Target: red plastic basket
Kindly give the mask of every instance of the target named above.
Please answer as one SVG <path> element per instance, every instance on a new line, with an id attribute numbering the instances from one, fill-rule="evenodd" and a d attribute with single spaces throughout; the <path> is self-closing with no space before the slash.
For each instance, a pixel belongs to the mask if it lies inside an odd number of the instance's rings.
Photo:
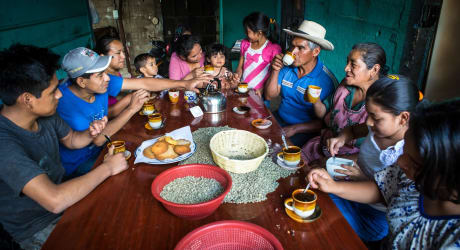
<path id="1" fill-rule="evenodd" d="M 251 249 L 283 249 L 282 245 L 275 236 L 265 229 L 257 225 L 246 222 L 231 220 L 226 221 L 220 221 L 211 223 L 200 227 L 187 234 L 184 238 L 182 238 L 176 246 L 174 250 L 200 250 L 223 249 L 227 250 L 234 249 L 242 250 Z"/>
<path id="2" fill-rule="evenodd" d="M 223 200 L 230 190 L 232 185 L 232 180 L 230 175 L 224 170 L 216 166 L 203 164 L 190 164 L 174 167 L 163 172 L 155 178 L 152 184 L 151 189 L 153 195 L 158 201 L 162 203 L 165 208 L 173 214 L 179 217 L 189 219 L 201 219 L 210 215 L 219 207 Z M 224 192 L 220 195 L 212 200 L 205 202 L 194 204 L 180 204 L 171 202 L 164 199 L 160 196 L 163 187 L 172 181 L 178 178 L 186 177 L 187 176 L 202 177 L 214 179 L 220 183 L 224 189 Z"/>

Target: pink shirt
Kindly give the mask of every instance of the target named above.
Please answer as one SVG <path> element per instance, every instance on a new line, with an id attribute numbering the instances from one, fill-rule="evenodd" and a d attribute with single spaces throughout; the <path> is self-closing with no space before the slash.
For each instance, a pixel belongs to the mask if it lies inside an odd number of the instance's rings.
<path id="1" fill-rule="evenodd" d="M 272 60 L 277 54 L 281 53 L 281 47 L 277 44 L 272 43 L 267 40 L 265 44 L 260 48 L 256 50 L 252 49 L 249 41 L 245 39 L 241 42 L 241 54 L 244 58 L 243 69 L 243 73 L 242 80 L 248 83 L 249 88 L 259 89 L 263 87 L 270 74 L 270 64 Z"/>
<path id="2" fill-rule="evenodd" d="M 174 52 L 171 56 L 169 67 L 169 78 L 175 80 L 182 80 L 186 75 L 190 73 L 190 68 L 187 62 L 183 60 Z M 200 67 L 204 67 L 205 56 L 203 52 L 200 61 Z"/>

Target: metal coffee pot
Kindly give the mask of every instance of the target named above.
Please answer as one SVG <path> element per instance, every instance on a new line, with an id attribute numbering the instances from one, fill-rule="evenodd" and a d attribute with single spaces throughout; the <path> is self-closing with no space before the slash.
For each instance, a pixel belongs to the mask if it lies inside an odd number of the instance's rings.
<path id="1" fill-rule="evenodd" d="M 208 84 L 205 89 L 200 89 L 200 99 L 203 110 L 206 113 L 215 113 L 222 112 L 226 110 L 226 98 L 221 91 L 221 80 L 217 78 L 213 78 L 215 79 L 213 80 L 217 82 L 217 90 L 213 84 Z"/>

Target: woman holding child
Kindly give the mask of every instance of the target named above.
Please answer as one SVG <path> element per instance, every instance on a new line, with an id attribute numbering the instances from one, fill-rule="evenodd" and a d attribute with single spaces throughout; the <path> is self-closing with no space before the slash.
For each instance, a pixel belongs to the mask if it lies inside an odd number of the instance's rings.
<path id="1" fill-rule="evenodd" d="M 187 80 L 200 75 L 203 74 L 204 69 L 203 69 L 205 58 L 205 56 L 202 50 L 198 37 L 190 35 L 181 35 L 177 40 L 175 44 L 175 52 L 172 53 L 170 62 L 169 67 L 169 78 L 175 80 Z"/>

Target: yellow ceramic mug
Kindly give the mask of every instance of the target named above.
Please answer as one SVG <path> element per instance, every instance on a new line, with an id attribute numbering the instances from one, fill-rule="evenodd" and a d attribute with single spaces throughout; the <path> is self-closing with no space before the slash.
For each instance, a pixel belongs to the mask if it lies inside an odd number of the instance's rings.
<path id="1" fill-rule="evenodd" d="M 179 90 L 174 89 L 170 89 L 168 92 L 170 101 L 174 104 L 178 102 L 179 100 Z"/>
<path id="2" fill-rule="evenodd" d="M 283 148 L 282 152 L 279 152 L 277 156 L 279 160 L 285 163 L 286 165 L 291 166 L 296 166 L 299 164 L 301 156 L 300 155 L 301 150 L 299 147 L 295 146 L 290 146 L 286 149 L 287 148 Z"/>
<path id="3" fill-rule="evenodd" d="M 156 129 L 160 128 L 162 125 L 162 118 L 161 114 L 157 113 L 153 114 L 148 116 L 148 122 L 151 128 Z"/>
<path id="4" fill-rule="evenodd" d="M 125 145 L 125 141 L 121 141 L 121 140 L 119 141 L 112 141 L 111 143 L 107 144 L 108 149 L 109 148 L 113 145 L 114 145 L 114 149 L 113 153 L 115 154 L 120 153 L 122 153 L 126 151 Z"/>
<path id="5" fill-rule="evenodd" d="M 306 218 L 310 216 L 314 213 L 316 205 L 317 197 L 317 196 L 312 190 L 308 190 L 308 191 L 304 193 L 304 189 L 296 189 L 292 194 L 292 198 L 289 198 L 285 200 L 284 204 L 286 208 L 292 211 L 300 217 L 302 218 Z"/>
<path id="6" fill-rule="evenodd" d="M 309 85 L 308 88 L 307 92 L 307 96 L 308 102 L 312 103 L 316 103 L 319 98 L 320 98 L 321 90 L 322 90 L 321 87 L 314 85 Z"/>
<path id="7" fill-rule="evenodd" d="M 154 113 L 155 109 L 154 104 L 152 102 L 148 101 L 144 103 L 143 108 L 143 112 L 145 115 L 149 115 Z"/>
<path id="8" fill-rule="evenodd" d="M 239 83 L 238 88 L 238 92 L 242 93 L 246 93 L 248 90 L 248 84 L 244 82 L 240 82 L 242 83 Z"/>

